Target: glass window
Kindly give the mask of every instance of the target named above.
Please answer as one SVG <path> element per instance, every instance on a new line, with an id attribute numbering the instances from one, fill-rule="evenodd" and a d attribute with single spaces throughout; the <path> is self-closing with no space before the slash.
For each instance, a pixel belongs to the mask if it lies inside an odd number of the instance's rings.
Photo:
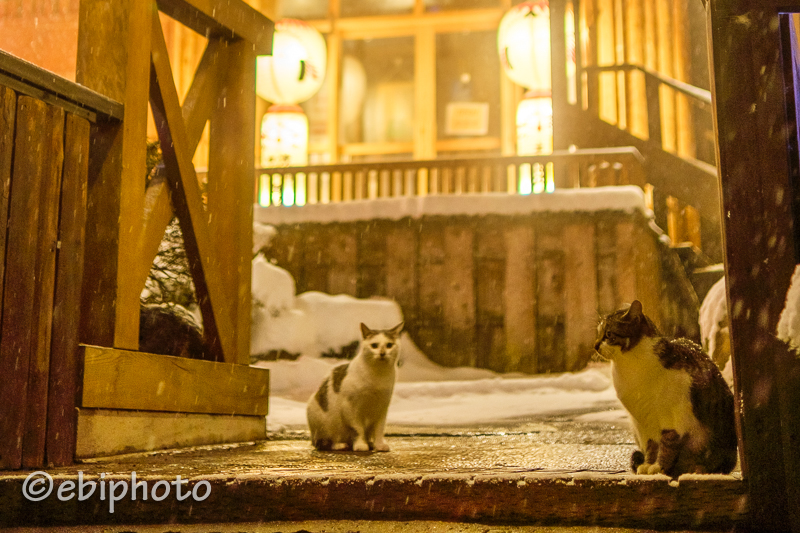
<path id="1" fill-rule="evenodd" d="M 412 142 L 414 114 L 414 37 L 393 38 L 351 41 L 344 41 L 343 48 L 340 101 L 340 143 L 377 143 Z"/>
<path id="2" fill-rule="evenodd" d="M 474 32 L 472 33 L 450 33 L 437 35 L 436 48 L 436 72 L 437 124 L 439 139 L 467 137 L 500 136 L 500 68 L 496 47 L 496 32 Z"/>

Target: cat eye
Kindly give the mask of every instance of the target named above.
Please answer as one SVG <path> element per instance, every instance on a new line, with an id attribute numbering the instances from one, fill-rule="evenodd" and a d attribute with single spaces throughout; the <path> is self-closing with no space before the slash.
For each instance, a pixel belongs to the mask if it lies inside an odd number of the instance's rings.
<path id="1" fill-rule="evenodd" d="M 387 349 L 388 348 L 392 348 L 394 344 L 390 342 L 386 344 Z"/>
<path id="2" fill-rule="evenodd" d="M 370 345 L 373 349 L 377 349 L 379 345 L 378 343 L 371 343 L 371 345 Z"/>

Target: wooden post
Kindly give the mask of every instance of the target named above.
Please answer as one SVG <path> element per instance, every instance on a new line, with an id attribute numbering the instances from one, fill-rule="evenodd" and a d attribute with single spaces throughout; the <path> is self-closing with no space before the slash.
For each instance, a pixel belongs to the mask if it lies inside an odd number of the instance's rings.
<path id="1" fill-rule="evenodd" d="M 93 126 L 93 141 L 90 159 L 87 224 L 93 230 L 86 233 L 85 280 L 82 301 L 81 326 L 81 342 L 132 349 L 138 348 L 140 286 L 134 269 L 122 266 L 131 261 L 130 252 L 137 247 L 144 203 L 145 160 L 150 61 L 150 42 L 152 19 L 155 15 L 155 3 L 151 0 L 130 0 L 111 2 L 104 0 L 81 0 L 76 77 L 77 82 L 123 104 L 125 111 L 125 122 L 106 123 Z"/>
<path id="2" fill-rule="evenodd" d="M 255 55 L 252 44 L 242 40 L 226 42 L 220 53 L 220 59 L 226 66 L 221 83 L 221 90 L 211 114 L 208 191 L 209 228 L 212 246 L 220 261 L 219 270 L 227 287 L 239 287 L 235 292 L 236 301 L 229 307 L 235 354 L 224 354 L 228 363 L 249 364 L 251 307 L 250 277 L 252 254 L 252 192 L 254 188 L 254 139 L 251 133 L 253 118 L 255 114 Z"/>
<path id="3" fill-rule="evenodd" d="M 752 528 L 800 531 L 800 475 L 796 437 L 792 445 L 788 430 L 797 428 L 800 415 L 796 405 L 783 404 L 800 390 L 799 361 L 786 354 L 787 347 L 776 339 L 776 326 L 797 258 L 796 214 L 791 211 L 798 184 L 797 117 L 786 114 L 797 105 L 797 85 L 791 81 L 792 42 L 784 20 L 783 37 L 777 9 L 771 5 L 755 5 L 737 0 L 711 0 L 706 11 L 712 52 L 712 86 L 722 204 L 729 317 L 735 389 L 743 476 L 747 482 Z"/>

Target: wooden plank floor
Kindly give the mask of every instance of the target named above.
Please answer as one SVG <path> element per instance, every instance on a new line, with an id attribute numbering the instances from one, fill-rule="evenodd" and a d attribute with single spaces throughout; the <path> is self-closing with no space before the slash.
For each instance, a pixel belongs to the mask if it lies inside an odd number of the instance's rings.
<path id="1" fill-rule="evenodd" d="M 141 524 L 262 523 L 278 521 L 339 520 L 418 521 L 428 520 L 496 525 L 589 526 L 703 530 L 730 529 L 747 519 L 746 487 L 740 476 L 685 476 L 675 481 L 663 476 L 635 476 L 624 472 L 631 449 L 626 428 L 607 431 L 602 438 L 580 426 L 568 436 L 554 424 L 533 423 L 516 427 L 516 431 L 465 432 L 453 431 L 446 434 L 391 434 L 392 451 L 384 454 L 316 453 L 306 440 L 289 435 L 285 438 L 237 446 L 210 447 L 114 457 L 48 470 L 56 485 L 48 497 L 34 503 L 21 495 L 29 472 L 0 472 L 0 526 L 72 526 L 98 524 Z M 79 501 L 77 489 L 79 471 L 85 481 L 98 481 L 96 493 Z M 139 485 L 136 501 L 130 498 L 131 472 L 148 485 Z M 178 475 L 191 481 L 182 487 L 183 501 L 177 501 L 175 480 Z M 157 482 L 156 497 L 169 485 L 170 494 L 159 502 L 152 497 Z M 74 494 L 67 502 L 57 499 L 60 486 L 64 497 Z M 110 513 L 111 494 L 115 494 L 114 513 Z"/>

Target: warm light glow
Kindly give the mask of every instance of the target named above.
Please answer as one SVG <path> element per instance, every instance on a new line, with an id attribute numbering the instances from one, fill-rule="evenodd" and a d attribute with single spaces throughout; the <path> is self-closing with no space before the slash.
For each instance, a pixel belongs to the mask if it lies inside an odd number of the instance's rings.
<path id="1" fill-rule="evenodd" d="M 276 22 L 273 40 L 273 56 L 258 56 L 257 63 L 256 94 L 273 104 L 295 104 L 307 100 L 319 90 L 325 78 L 327 57 L 327 50 L 325 41 L 321 34 L 308 24 L 302 21 L 290 19 L 286 19 Z"/>
<path id="2" fill-rule="evenodd" d="M 268 168 L 308 165 L 308 121 L 300 106 L 271 106 L 262 120 L 261 131 L 261 167 Z"/>
<path id="3" fill-rule="evenodd" d="M 552 99 L 548 97 L 529 97 L 522 100 L 517 109 L 516 121 L 517 129 L 517 155 L 536 155 L 553 153 L 553 120 Z"/>
<path id="4" fill-rule="evenodd" d="M 542 95 L 549 95 L 551 91 L 550 32 L 550 19 L 548 0 L 522 2 L 511 9 L 503 16 L 498 29 L 498 49 L 501 63 L 508 77 L 514 82 Z"/>

